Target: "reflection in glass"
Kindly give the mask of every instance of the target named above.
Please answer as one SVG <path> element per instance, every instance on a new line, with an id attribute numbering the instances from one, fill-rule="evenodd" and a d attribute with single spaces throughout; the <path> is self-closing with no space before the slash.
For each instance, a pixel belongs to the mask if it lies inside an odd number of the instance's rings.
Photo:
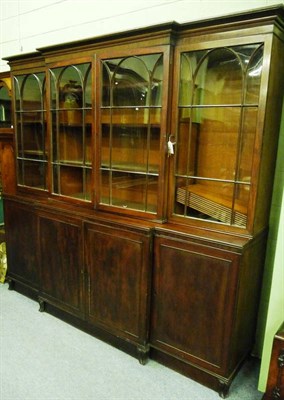
<path id="1" fill-rule="evenodd" d="M 258 104 L 260 89 L 261 77 L 263 57 L 263 47 L 261 46 L 255 50 L 250 59 L 247 63 L 245 97 L 245 104 Z"/>
<path id="2" fill-rule="evenodd" d="M 29 110 L 41 110 L 44 108 L 43 101 L 43 89 L 41 80 L 44 78 L 35 74 L 30 74 L 32 75 L 28 75 L 24 82 L 22 90 L 22 109 L 26 111 Z"/>
<path id="3" fill-rule="evenodd" d="M 137 56 L 114 59 L 103 61 L 103 83 L 102 98 L 103 106 L 111 106 L 115 107 L 124 106 L 161 106 L 161 89 L 163 70 L 161 54 L 155 54 L 153 55 Z"/>
<path id="4" fill-rule="evenodd" d="M 153 213 L 157 211 L 157 183 L 159 171 L 160 133 L 162 98 L 163 66 L 163 59 L 161 54 L 149 54 L 151 55 L 133 56 L 102 61 L 102 83 L 101 96 L 102 100 L 101 117 L 101 179 L 102 183 L 101 198 L 101 203 L 126 208 Z"/>
<path id="5" fill-rule="evenodd" d="M 259 44 L 248 45 L 189 52 L 181 54 L 179 97 L 179 121 L 176 147 L 175 176 L 176 197 L 174 213 L 181 216 L 208 220 L 245 227 L 247 222 L 247 211 L 249 199 L 252 168 L 252 160 L 255 137 L 261 74 L 263 58 L 263 46 Z"/>

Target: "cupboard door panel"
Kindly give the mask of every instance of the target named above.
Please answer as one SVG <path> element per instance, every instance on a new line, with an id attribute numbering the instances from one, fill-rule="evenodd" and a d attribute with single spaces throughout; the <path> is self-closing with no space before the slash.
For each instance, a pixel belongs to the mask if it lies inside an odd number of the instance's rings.
<path id="1" fill-rule="evenodd" d="M 20 281 L 32 288 L 37 289 L 39 285 L 39 271 L 37 257 L 37 218 L 31 206 L 4 199 L 5 230 L 8 266 L 8 277 Z"/>
<path id="2" fill-rule="evenodd" d="M 79 314 L 82 309 L 82 285 L 83 271 L 81 237 L 81 229 L 80 222 L 68 219 L 68 221 L 61 220 L 48 216 L 39 216 L 39 232 L 41 265 L 42 297 L 48 302 L 55 303 L 61 308 L 75 314 Z"/>
<path id="3" fill-rule="evenodd" d="M 148 302 L 149 276 L 148 272 L 149 264 L 149 253 L 150 237 L 141 233 L 131 232 L 124 229 L 91 224 L 87 229 L 87 246 L 89 277 L 88 317 L 94 323 L 121 337 L 125 337 L 134 342 L 144 343 L 147 337 L 148 321 Z"/>
<path id="4" fill-rule="evenodd" d="M 223 368 L 227 349 L 227 344 L 231 328 L 236 271 L 237 267 L 235 255 L 220 250 L 174 240 L 157 238 L 155 248 L 154 286 L 153 307 L 151 342 L 154 346 L 175 356 L 211 369 L 219 370 Z"/>

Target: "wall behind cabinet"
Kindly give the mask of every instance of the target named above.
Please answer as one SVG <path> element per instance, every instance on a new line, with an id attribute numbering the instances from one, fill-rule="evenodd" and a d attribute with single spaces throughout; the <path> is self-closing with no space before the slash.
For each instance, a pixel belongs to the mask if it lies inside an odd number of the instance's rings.
<path id="1" fill-rule="evenodd" d="M 0 22 L 1 30 L 0 41 L 0 71 L 8 70 L 7 64 L 1 58 L 22 53 L 32 52 L 37 48 L 70 41 L 112 33 L 175 20 L 180 23 L 209 18 L 277 4 L 284 4 L 284 0 L 229 0 L 134 0 L 39 0 L 35 1 L 29 0 L 0 0 Z M 266 383 L 272 340 L 279 323 L 284 317 L 284 293 L 283 244 L 284 208 L 283 193 L 284 169 L 283 165 L 284 153 L 282 144 L 282 149 L 279 153 L 275 187 L 270 220 L 270 232 L 261 306 L 260 311 L 256 346 L 255 351 L 262 356 L 262 362 L 259 389 L 264 391 Z M 280 143 L 284 144 L 284 123 L 282 123 Z M 262 353 L 263 339 L 264 347 Z"/>
<path id="2" fill-rule="evenodd" d="M 117 32 L 171 21 L 186 22 L 209 18 L 282 3 L 283 0 L 158 0 L 72 0 L 0 0 L 0 22 L 1 26 L 0 47 L 1 57 L 30 52 L 37 48 L 65 42 Z M 7 70 L 6 62 L 0 60 L 0 71 Z"/>
<path id="3" fill-rule="evenodd" d="M 270 229 L 269 233 L 266 260 L 263 281 L 262 297 L 261 299 L 257 333 L 256 342 L 256 353 L 260 354 L 262 358 L 259 385 L 259 390 L 264 391 L 266 383 L 274 334 L 279 328 L 284 319 L 284 224 L 284 197 L 283 193 L 284 181 L 284 103 L 282 112 L 281 135 L 279 141 L 276 171 L 272 201 L 272 207 L 269 224 Z"/>

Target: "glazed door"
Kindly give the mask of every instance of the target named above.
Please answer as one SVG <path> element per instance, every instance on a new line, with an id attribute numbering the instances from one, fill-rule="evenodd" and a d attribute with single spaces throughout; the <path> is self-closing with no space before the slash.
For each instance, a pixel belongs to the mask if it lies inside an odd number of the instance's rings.
<path id="1" fill-rule="evenodd" d="M 52 170 L 52 193 L 56 196 L 60 196 L 70 200 L 74 199 L 86 202 L 90 202 L 92 199 L 91 174 L 92 176 L 92 152 L 91 148 L 92 140 L 92 71 L 90 62 L 83 62 L 85 63 L 59 66 L 49 69 L 51 98 L 50 102 L 51 112 L 50 116 L 51 120 Z"/>
<path id="2" fill-rule="evenodd" d="M 88 297 L 87 310 L 88 318 L 92 323 L 117 336 L 125 339 L 137 345 L 141 363 L 149 350 L 147 344 L 148 338 L 149 298 L 150 270 L 151 266 L 150 261 L 151 232 L 149 229 L 137 230 L 121 226 L 114 226 L 103 224 L 86 224 L 86 248 L 88 275 Z"/>
<path id="3" fill-rule="evenodd" d="M 42 306 L 44 307 L 44 302 L 51 303 L 68 312 L 75 315 L 83 315 L 83 303 L 82 299 L 83 293 L 83 283 L 84 277 L 81 226 L 81 222 L 68 216 L 66 220 L 53 214 L 40 214 L 39 219 L 39 240 L 41 265 L 41 291 L 40 298 Z"/>
<path id="4" fill-rule="evenodd" d="M 47 191 L 47 173 L 48 153 L 47 148 L 46 119 L 46 101 L 45 96 L 46 94 L 45 75 L 44 71 L 35 73 L 20 75 L 14 77 L 15 102 L 15 121 L 16 143 L 17 169 L 17 180 L 18 186 L 36 189 L 43 191 Z"/>
<path id="5" fill-rule="evenodd" d="M 258 164 L 257 151 L 258 141 L 261 137 L 259 120 L 261 116 L 260 109 L 262 76 L 265 71 L 264 64 L 264 44 L 257 42 L 233 45 L 228 41 L 224 47 L 214 41 L 211 48 L 201 44 L 178 48 L 176 52 L 176 69 L 175 76 L 179 78 L 173 109 L 175 114 L 172 130 L 175 154 L 172 158 L 171 218 L 193 224 L 197 223 L 222 229 L 222 225 L 244 229 L 249 227 L 253 211 L 252 207 L 254 192 L 253 187 Z"/>
<path id="6" fill-rule="evenodd" d="M 122 213 L 141 215 L 151 218 L 164 216 L 164 209 L 163 194 L 166 190 L 165 177 L 165 161 L 166 115 L 168 100 L 169 49 L 165 47 L 157 47 L 142 50 L 139 54 L 136 50 L 131 49 L 126 52 L 109 52 L 99 56 L 97 66 L 100 91 L 97 102 L 100 106 L 99 113 L 99 141 L 98 166 L 100 187 L 97 193 L 97 202 L 101 208 L 112 208 L 116 211 Z"/>

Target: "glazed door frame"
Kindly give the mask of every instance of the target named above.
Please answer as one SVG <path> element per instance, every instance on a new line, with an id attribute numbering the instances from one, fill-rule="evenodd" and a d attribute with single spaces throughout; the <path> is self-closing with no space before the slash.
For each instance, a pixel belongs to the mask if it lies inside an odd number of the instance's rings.
<path id="1" fill-rule="evenodd" d="M 96 130 L 99 134 L 96 144 L 97 149 L 96 152 L 96 182 L 100 182 L 100 186 L 96 192 L 95 207 L 105 211 L 109 211 L 118 212 L 125 215 L 129 214 L 134 216 L 152 219 L 164 220 L 166 215 L 167 199 L 167 150 L 168 122 L 169 118 L 168 111 L 170 103 L 170 80 L 172 53 L 171 46 L 167 45 L 125 49 L 112 49 L 97 52 L 96 57 L 96 112 L 97 116 L 96 123 Z M 137 107 L 135 106 L 129 107 L 133 117 L 137 111 L 148 108 L 148 113 L 151 117 L 144 113 L 144 117 L 148 121 L 145 123 L 134 116 L 135 123 L 133 123 L 134 130 L 144 125 L 148 131 L 147 136 L 154 125 L 159 126 L 159 143 L 154 151 L 158 154 L 156 163 L 157 169 L 156 211 L 152 212 L 146 209 L 143 211 L 123 205 L 118 206 L 102 202 L 102 183 L 101 172 L 104 169 L 101 163 L 102 157 L 102 127 L 105 122 L 104 110 L 102 106 L 102 93 L 103 87 L 102 80 L 103 62 L 108 60 L 136 58 L 161 54 L 163 58 L 163 75 L 161 102 L 159 107 L 160 109 L 160 118 L 158 123 L 150 114 L 151 110 L 151 104 L 146 107 Z M 117 123 L 127 129 L 128 122 L 124 119 Z M 119 173 L 119 171 L 112 170 L 111 161 L 110 159 L 110 172 Z M 136 169 L 130 170 L 124 170 L 132 175 Z M 156 175 L 149 173 L 147 166 L 146 171 L 146 175 Z M 148 150 L 151 144 L 148 138 Z M 135 143 L 134 149 L 137 153 L 137 147 Z M 120 108 L 110 106 L 110 109 Z M 147 158 L 151 158 L 148 153 Z M 109 124 L 115 124 L 114 121 Z M 136 162 L 138 156 L 136 153 Z"/>
<path id="2" fill-rule="evenodd" d="M 191 52 L 202 50 L 211 50 L 244 45 L 260 44 L 264 44 L 263 55 L 263 66 L 261 76 L 257 118 L 252 162 L 250 186 L 250 195 L 247 207 L 247 221 L 246 226 L 242 227 L 235 225 L 226 224 L 222 222 L 208 222 L 206 219 L 180 216 L 174 210 L 174 204 L 177 194 L 175 188 L 175 171 L 176 155 L 171 155 L 169 163 L 169 197 L 168 216 L 169 220 L 174 222 L 196 226 L 201 226 L 209 229 L 225 231 L 233 231 L 237 233 L 245 234 L 253 232 L 254 228 L 254 221 L 256 209 L 257 192 L 259 184 L 259 171 L 261 164 L 261 158 L 259 154 L 262 144 L 264 132 L 264 118 L 267 99 L 267 92 L 269 81 L 269 74 L 272 44 L 272 36 L 263 34 L 247 36 L 238 32 L 239 37 L 231 33 L 231 37 L 225 38 L 217 34 L 205 36 L 190 37 L 190 39 L 184 38 L 177 42 L 174 55 L 174 80 L 173 87 L 178 88 L 173 93 L 171 129 L 172 140 L 174 143 L 175 154 L 176 152 L 176 143 L 179 121 L 179 89 L 178 91 L 180 76 L 180 59 L 182 53 Z"/>

